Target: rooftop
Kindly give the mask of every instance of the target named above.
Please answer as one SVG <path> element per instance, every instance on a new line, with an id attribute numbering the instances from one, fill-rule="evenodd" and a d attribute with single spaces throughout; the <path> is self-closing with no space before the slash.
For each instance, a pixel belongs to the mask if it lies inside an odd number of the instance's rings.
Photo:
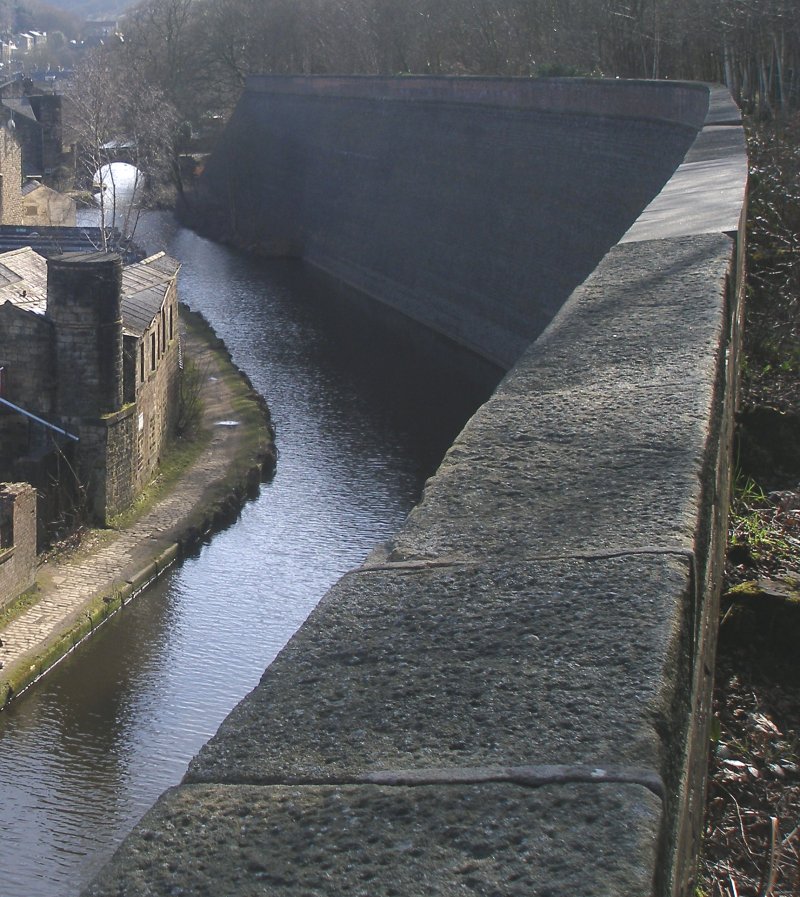
<path id="1" fill-rule="evenodd" d="M 180 266 L 178 262 L 161 251 L 138 263 L 124 267 L 122 277 L 122 312 L 124 332 L 129 335 L 141 337 L 147 329 L 161 307 L 167 288 L 176 276 Z"/>
<path id="2" fill-rule="evenodd" d="M 124 267 L 122 277 L 122 309 L 124 334 L 141 337 L 159 311 L 167 289 L 180 268 L 180 263 L 161 252 L 141 261 Z M 47 306 L 47 261 L 43 256 L 28 246 L 0 254 L 0 304 L 10 302 L 19 308 L 36 314 L 45 315 Z"/>

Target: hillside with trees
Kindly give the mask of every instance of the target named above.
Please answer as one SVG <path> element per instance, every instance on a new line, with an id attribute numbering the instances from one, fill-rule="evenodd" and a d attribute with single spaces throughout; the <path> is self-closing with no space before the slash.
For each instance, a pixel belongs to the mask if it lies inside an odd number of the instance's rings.
<path id="1" fill-rule="evenodd" d="M 119 17 L 131 4 L 130 0 L 52 0 L 47 4 L 78 21 L 89 19 L 103 19 Z M 11 0 L 12 5 L 15 0 Z"/>
<path id="2" fill-rule="evenodd" d="M 219 0 L 145 0 L 131 9 L 123 21 L 126 49 L 135 58 L 147 57 L 148 69 L 169 98 L 190 107 L 197 93 L 211 103 L 232 97 L 250 72 L 410 74 L 414 73 L 534 76 L 552 74 L 585 74 L 612 77 L 678 78 L 722 82 L 750 109 L 780 109 L 792 104 L 800 89 L 800 22 L 793 0 L 712 0 L 700 4 L 686 0 L 485 0 Z"/>
<path id="3" fill-rule="evenodd" d="M 58 32 L 70 39 L 78 38 L 82 19 L 69 10 L 40 0 L 0 0 L 0 33 L 14 34 L 34 30 L 50 33 Z"/>

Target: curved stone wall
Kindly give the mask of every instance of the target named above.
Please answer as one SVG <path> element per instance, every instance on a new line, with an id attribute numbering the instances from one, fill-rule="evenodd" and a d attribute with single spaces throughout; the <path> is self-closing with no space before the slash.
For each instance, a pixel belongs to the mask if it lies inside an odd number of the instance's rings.
<path id="1" fill-rule="evenodd" d="M 665 131 L 694 129 L 675 172 L 625 209 L 637 208 L 628 222 L 607 199 L 552 227 L 579 231 L 591 210 L 596 230 L 607 215 L 609 250 L 563 304 L 530 303 L 532 330 L 554 320 L 521 354 L 491 399 L 469 420 L 401 531 L 333 589 L 192 764 L 182 785 L 163 796 L 86 894 L 317 894 L 690 895 L 702 807 L 717 606 L 727 511 L 731 425 L 735 393 L 743 256 L 738 246 L 747 170 L 741 126 L 729 96 L 707 86 L 554 82 L 555 122 L 569 97 L 569 113 L 593 120 L 592 95 L 625 135 L 624 105 Z M 522 301 L 510 297 L 505 336 L 470 325 L 455 336 L 486 355 L 510 357 Z M 504 110 L 508 82 L 469 80 L 468 91 Z M 591 233 L 572 275 L 604 249 Z M 504 317 L 505 289 L 496 294 L 492 322 Z M 507 207 L 487 204 L 484 215 L 500 222 Z M 428 144 L 418 141 L 418 169 L 425 169 Z M 430 89 L 446 93 L 459 88 L 437 78 Z M 637 150 L 626 165 L 652 163 Z M 302 82 L 314 105 L 318 84 Z M 530 106 L 548 91 L 536 84 Z"/>
<path id="2" fill-rule="evenodd" d="M 414 78 L 260 78 L 252 79 L 204 176 L 204 187 L 217 201 L 215 216 L 238 240 L 278 254 L 295 253 L 347 284 L 434 329 L 506 369 L 549 322 L 574 288 L 591 272 L 673 173 L 696 136 L 708 93 L 697 85 L 569 80 Z"/>

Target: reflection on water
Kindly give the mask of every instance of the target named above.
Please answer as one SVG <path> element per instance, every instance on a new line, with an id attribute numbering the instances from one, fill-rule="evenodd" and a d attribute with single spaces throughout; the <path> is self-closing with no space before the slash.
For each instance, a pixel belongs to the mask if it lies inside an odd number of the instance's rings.
<path id="1" fill-rule="evenodd" d="M 137 225 L 137 211 L 144 186 L 144 179 L 141 172 L 134 166 L 127 163 L 116 162 L 102 166 L 94 175 L 92 188 L 95 204 L 102 209 L 103 225 L 117 228 L 125 235 L 130 234 Z M 93 225 L 101 223 L 99 212 L 96 216 L 92 214 L 87 215 L 79 223 Z"/>
<path id="2" fill-rule="evenodd" d="M 242 511 L 242 517 L 111 621 L 91 640 L 0 716 L 0 893 L 5 897 L 60 897 L 77 893 L 156 796 L 182 777 L 189 759 L 214 732 L 234 704 L 256 684 L 263 671 L 327 589 L 345 571 L 359 564 L 374 545 L 397 529 L 450 440 L 489 386 L 476 387 L 430 359 L 414 356 L 410 346 L 355 317 L 310 286 L 296 264 L 269 265 L 248 259 L 177 227 L 167 214 L 146 215 L 135 235 L 151 252 L 163 247 L 182 261 L 181 297 L 211 321 L 253 383 L 268 398 L 278 432 L 279 464 L 275 479 Z"/>

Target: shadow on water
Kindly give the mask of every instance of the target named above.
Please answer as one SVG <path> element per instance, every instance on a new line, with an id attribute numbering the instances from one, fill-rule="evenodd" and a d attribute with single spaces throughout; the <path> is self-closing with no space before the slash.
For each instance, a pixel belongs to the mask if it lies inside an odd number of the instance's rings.
<path id="1" fill-rule="evenodd" d="M 334 580 L 360 563 L 373 546 L 396 531 L 458 429 L 493 386 L 493 377 L 471 377 L 449 357 L 450 348 L 407 326 L 365 313 L 356 300 L 343 301 L 298 263 L 268 263 L 239 255 L 177 226 L 167 213 L 145 214 L 135 236 L 151 253 L 162 248 L 182 261 L 181 298 L 210 321 L 257 389 L 267 397 L 277 429 L 279 461 L 275 477 L 243 511 L 238 519 L 128 607 L 0 717 L 0 891 L 4 897 L 64 897 L 78 893 L 157 796 L 181 778 L 190 759 L 249 690 Z"/>

